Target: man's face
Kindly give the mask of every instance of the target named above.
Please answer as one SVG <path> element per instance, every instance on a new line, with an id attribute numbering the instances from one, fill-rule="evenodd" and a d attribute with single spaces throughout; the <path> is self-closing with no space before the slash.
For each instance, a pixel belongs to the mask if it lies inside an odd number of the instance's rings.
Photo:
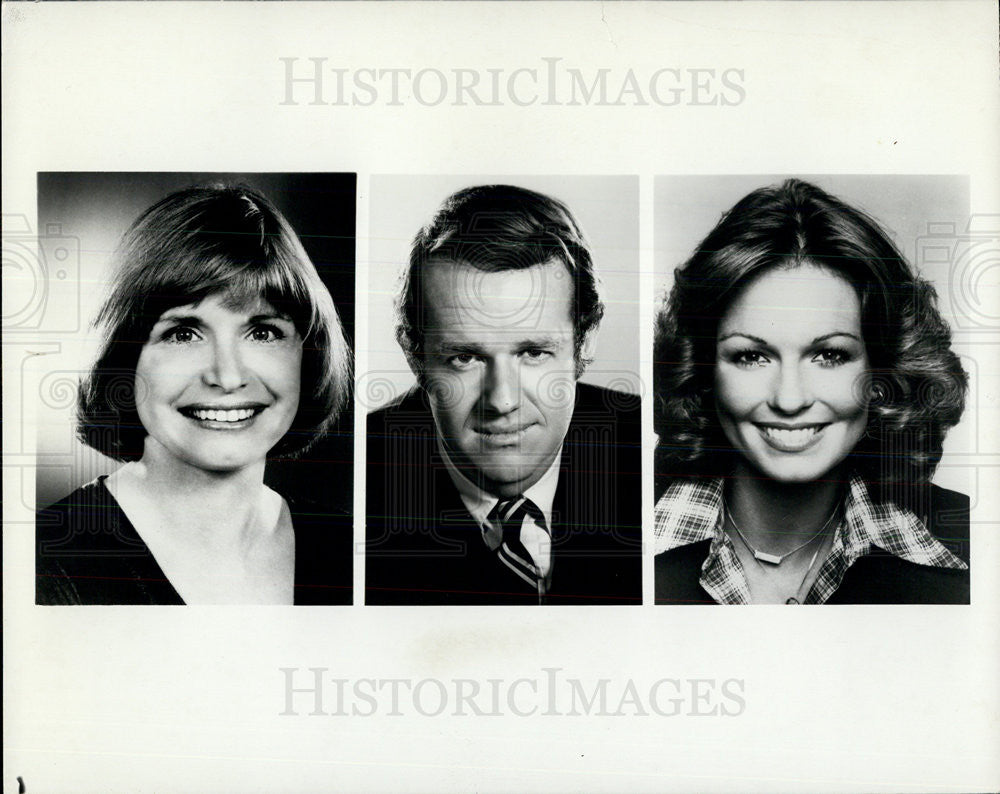
<path id="1" fill-rule="evenodd" d="M 422 376 L 439 434 L 453 462 L 472 480 L 497 496 L 514 496 L 538 481 L 552 463 L 567 432 L 575 402 L 575 356 L 571 274 L 561 262 L 553 261 L 519 270 L 484 272 L 462 262 L 440 261 L 429 263 L 423 279 L 426 323 Z"/>

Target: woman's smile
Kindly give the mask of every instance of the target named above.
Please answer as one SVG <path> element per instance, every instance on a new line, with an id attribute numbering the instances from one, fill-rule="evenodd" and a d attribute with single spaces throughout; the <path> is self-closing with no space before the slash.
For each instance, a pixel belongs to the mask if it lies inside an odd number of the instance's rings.
<path id="1" fill-rule="evenodd" d="M 867 427 L 867 405 L 858 401 L 858 395 L 866 393 L 868 362 L 860 324 L 860 302 L 852 286 L 843 278 L 826 269 L 807 263 L 794 267 L 779 267 L 768 270 L 746 285 L 727 310 L 719 326 L 716 361 L 716 406 L 721 426 L 730 444 L 741 454 L 744 462 L 771 479 L 787 482 L 806 482 L 823 477 L 851 453 Z"/>
<path id="2" fill-rule="evenodd" d="M 780 451 L 794 453 L 806 450 L 821 440 L 823 430 L 827 427 L 829 423 L 796 426 L 792 427 L 772 424 L 756 424 L 766 442 Z"/>
<path id="3" fill-rule="evenodd" d="M 250 406 L 232 406 L 204 407 L 188 406 L 177 409 L 185 416 L 210 429 L 241 429 L 251 425 L 255 417 L 265 410 L 265 405 L 252 405 Z"/>
<path id="4" fill-rule="evenodd" d="M 261 299 L 250 306 L 232 306 L 226 295 L 211 295 L 198 303 L 169 309 L 159 318 L 142 350 L 136 372 L 139 416 L 148 434 L 147 442 L 165 450 L 174 458 L 208 471 L 227 471 L 262 462 L 289 429 L 298 410 L 301 372 L 302 340 L 293 323 Z"/>

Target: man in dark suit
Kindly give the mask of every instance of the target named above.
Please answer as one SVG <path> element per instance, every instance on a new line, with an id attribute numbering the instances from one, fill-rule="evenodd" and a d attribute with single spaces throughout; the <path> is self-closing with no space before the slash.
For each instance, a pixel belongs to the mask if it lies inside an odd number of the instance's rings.
<path id="1" fill-rule="evenodd" d="M 603 313 L 590 254 L 575 219 L 560 201 L 510 185 L 467 188 L 450 197 L 414 241 L 400 304 L 399 339 L 419 385 L 409 394 L 368 417 L 366 596 L 367 604 L 636 604 L 641 602 L 641 471 L 639 398 L 579 382 L 594 346 L 594 335 Z"/>

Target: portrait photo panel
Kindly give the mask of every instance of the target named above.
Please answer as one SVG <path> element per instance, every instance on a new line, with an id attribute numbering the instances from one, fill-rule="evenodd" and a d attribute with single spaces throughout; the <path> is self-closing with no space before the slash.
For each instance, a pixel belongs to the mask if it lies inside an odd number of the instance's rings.
<path id="1" fill-rule="evenodd" d="M 39 384 L 36 497 L 38 507 L 39 581 L 62 581 L 59 571 L 44 571 L 43 560 L 93 558 L 94 570 L 75 570 L 77 583 L 100 579 L 100 558 L 131 557 L 149 562 L 149 570 L 130 569 L 140 579 L 166 579 L 131 526 L 155 525 L 156 508 L 119 485 L 119 472 L 140 472 L 148 484 L 167 469 L 218 478 L 256 467 L 271 490 L 285 500 L 295 531 L 297 566 L 304 566 L 308 553 L 307 534 L 338 539 L 341 548 L 326 565 L 337 571 L 324 595 L 296 578 L 296 602 L 350 603 L 353 458 L 352 354 L 355 335 L 355 174 L 345 173 L 42 172 L 38 176 L 39 245 L 48 262 L 62 263 L 64 312 L 78 321 L 63 337 L 60 352 L 45 359 L 48 367 Z M 66 589 L 67 602 L 138 603 L 186 602 L 168 584 L 162 593 Z"/>
<path id="2" fill-rule="evenodd" d="M 376 176 L 371 179 L 368 371 L 359 377 L 360 402 L 368 408 L 366 604 L 640 603 L 641 381 L 638 363 L 638 177 L 464 177 Z"/>
<path id="3" fill-rule="evenodd" d="M 966 330 L 970 317 L 964 302 L 968 267 L 958 255 L 969 218 L 969 178 L 955 175 L 739 175 L 731 176 L 662 176 L 655 178 L 656 310 L 653 391 L 656 434 L 654 542 L 658 603 L 969 603 L 970 509 L 980 498 L 967 461 L 973 451 L 980 375 Z"/>

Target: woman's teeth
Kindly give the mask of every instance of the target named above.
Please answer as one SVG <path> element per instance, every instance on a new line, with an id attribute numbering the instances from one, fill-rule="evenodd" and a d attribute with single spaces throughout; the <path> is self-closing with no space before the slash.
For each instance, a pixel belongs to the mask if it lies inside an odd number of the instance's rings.
<path id="1" fill-rule="evenodd" d="M 790 446 L 796 446 L 806 443 L 822 429 L 822 425 L 816 425 L 807 427 L 792 429 L 787 429 L 765 426 L 762 428 L 765 434 L 771 439 L 779 443 Z"/>
<path id="2" fill-rule="evenodd" d="M 256 413 L 255 409 L 231 409 L 227 410 L 205 409 L 199 409 L 191 412 L 196 419 L 204 421 L 229 422 L 236 422 L 245 420 L 250 418 Z"/>

